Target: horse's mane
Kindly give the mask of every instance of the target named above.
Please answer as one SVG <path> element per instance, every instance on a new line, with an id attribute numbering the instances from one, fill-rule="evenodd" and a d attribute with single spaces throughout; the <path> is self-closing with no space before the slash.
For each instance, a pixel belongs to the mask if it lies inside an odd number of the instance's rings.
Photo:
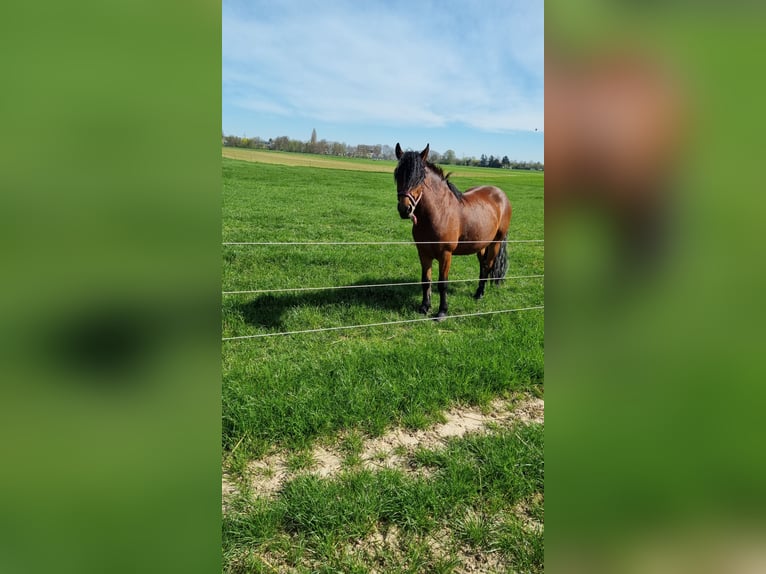
<path id="1" fill-rule="evenodd" d="M 455 185 L 448 179 L 452 172 L 445 175 L 442 168 L 428 161 L 423 161 L 418 152 L 410 151 L 403 154 L 396 169 L 394 171 L 394 178 L 397 183 L 398 190 L 408 190 L 420 184 L 424 179 L 426 174 L 425 166 L 439 176 L 447 185 L 450 190 L 458 201 L 463 202 L 463 195 Z"/>

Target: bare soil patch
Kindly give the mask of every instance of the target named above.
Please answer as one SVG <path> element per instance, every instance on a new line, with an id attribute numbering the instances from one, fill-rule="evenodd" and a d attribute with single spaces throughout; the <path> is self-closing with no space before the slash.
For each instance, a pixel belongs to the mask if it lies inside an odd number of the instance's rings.
<path id="1" fill-rule="evenodd" d="M 417 448 L 436 449 L 443 447 L 448 439 L 486 431 L 494 425 L 505 426 L 518 422 L 525 424 L 544 422 L 544 400 L 536 397 L 525 397 L 515 401 L 495 400 L 485 409 L 470 407 L 452 409 L 445 413 L 445 422 L 425 430 L 393 429 L 382 436 L 364 441 L 360 456 L 362 468 L 375 469 L 387 468 L 422 474 L 430 472 L 425 468 L 411 469 L 407 463 Z M 227 500 L 246 484 L 251 494 L 257 497 L 270 497 L 275 495 L 286 482 L 301 472 L 309 472 L 324 478 L 333 477 L 344 468 L 344 455 L 336 447 L 316 446 L 311 453 L 313 463 L 308 470 L 291 472 L 286 465 L 287 453 L 277 452 L 247 464 L 247 479 L 240 487 L 225 474 L 222 482 L 223 512 L 228 509 Z"/>

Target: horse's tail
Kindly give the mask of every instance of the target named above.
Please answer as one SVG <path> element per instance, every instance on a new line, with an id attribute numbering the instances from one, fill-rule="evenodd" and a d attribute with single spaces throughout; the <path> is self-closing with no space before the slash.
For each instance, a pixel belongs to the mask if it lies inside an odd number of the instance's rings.
<path id="1" fill-rule="evenodd" d="M 493 280 L 497 283 L 501 282 L 505 276 L 508 268 L 507 241 L 507 234 L 503 237 L 500 249 L 496 258 L 492 269 L 489 274 L 489 278 Z"/>

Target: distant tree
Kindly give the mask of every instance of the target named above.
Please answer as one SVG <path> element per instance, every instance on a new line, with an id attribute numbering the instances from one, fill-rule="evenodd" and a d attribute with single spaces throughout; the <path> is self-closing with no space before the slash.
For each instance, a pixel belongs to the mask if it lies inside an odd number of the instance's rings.
<path id="1" fill-rule="evenodd" d="M 355 157 L 370 157 L 372 153 L 371 146 L 364 144 L 359 144 L 356 146 L 356 150 L 354 154 Z"/>
<path id="2" fill-rule="evenodd" d="M 389 145 L 373 144 L 359 144 L 354 146 L 343 143 L 317 139 L 316 129 L 314 127 L 309 141 L 305 142 L 291 139 L 287 136 L 281 136 L 264 140 L 258 136 L 250 138 L 246 136 L 226 135 L 222 130 L 222 145 L 229 147 L 247 147 L 257 149 L 265 149 L 294 152 L 304 152 L 328 155 L 395 160 L 393 148 Z M 454 150 L 449 149 L 442 154 L 435 150 L 431 150 L 428 159 L 435 163 L 458 165 L 535 170 L 544 171 L 544 164 L 540 162 L 510 160 L 507 155 L 501 158 L 490 155 L 482 154 L 479 160 L 472 156 L 457 157 Z"/>
<path id="3" fill-rule="evenodd" d="M 390 145 L 383 144 L 381 148 L 381 158 L 389 160 L 395 159 L 395 155 L 394 150 Z"/>
<path id="4" fill-rule="evenodd" d="M 330 144 L 324 138 L 314 144 L 315 150 L 314 148 L 314 153 L 325 155 L 330 154 Z"/>
<path id="5" fill-rule="evenodd" d="M 294 152 L 300 152 L 304 151 L 305 147 L 303 142 L 298 140 L 289 139 L 285 151 Z"/>
<path id="6" fill-rule="evenodd" d="M 272 148 L 277 151 L 289 151 L 289 145 L 290 139 L 286 136 L 279 136 L 274 138 Z"/>

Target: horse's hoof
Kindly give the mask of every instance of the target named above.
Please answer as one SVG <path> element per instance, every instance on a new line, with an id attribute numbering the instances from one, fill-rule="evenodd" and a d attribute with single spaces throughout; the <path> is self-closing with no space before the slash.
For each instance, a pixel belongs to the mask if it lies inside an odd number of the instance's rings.
<path id="1" fill-rule="evenodd" d="M 439 311 L 437 315 L 433 319 L 438 322 L 445 320 L 447 316 L 447 312 L 445 311 Z"/>
<path id="2" fill-rule="evenodd" d="M 424 314 L 422 315 L 427 315 L 430 309 L 430 306 L 428 306 L 422 305 L 419 309 L 419 313 Z"/>
<path id="3" fill-rule="evenodd" d="M 484 294 L 485 293 L 477 292 L 473 295 L 474 299 L 479 300 L 483 298 Z"/>

